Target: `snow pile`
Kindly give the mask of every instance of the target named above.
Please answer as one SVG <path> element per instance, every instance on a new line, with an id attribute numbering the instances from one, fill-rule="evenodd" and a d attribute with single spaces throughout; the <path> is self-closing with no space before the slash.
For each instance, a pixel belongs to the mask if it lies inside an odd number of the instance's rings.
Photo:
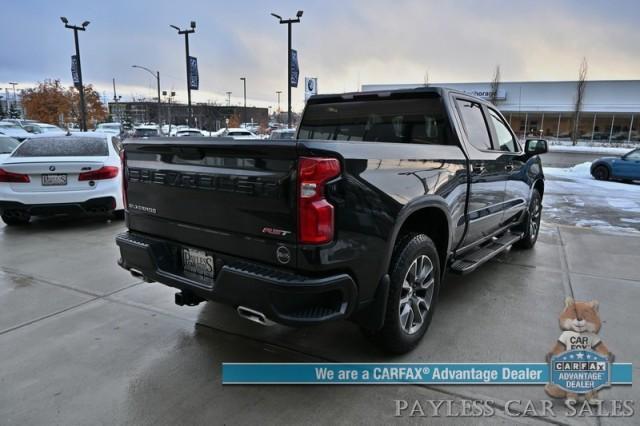
<path id="1" fill-rule="evenodd" d="M 584 162 L 569 168 L 560 168 L 544 167 L 544 174 L 547 176 L 570 178 L 587 179 L 594 180 L 590 173 L 591 162 Z"/>
<path id="2" fill-rule="evenodd" d="M 549 148 L 549 152 L 556 152 L 579 153 L 601 154 L 606 155 L 620 156 L 626 154 L 634 148 L 611 147 L 591 146 L 582 146 L 550 145 Z"/>
<path id="3" fill-rule="evenodd" d="M 558 168 L 544 167 L 544 173 L 546 177 L 543 215 L 543 219 L 548 222 L 557 223 L 580 227 L 587 227 L 602 232 L 626 234 L 640 234 L 640 185 L 611 181 L 597 181 L 590 174 L 591 163 L 585 162 L 569 168 Z"/>
<path id="4" fill-rule="evenodd" d="M 590 172 L 591 162 L 584 162 L 569 168 L 561 168 L 545 167 L 543 170 L 546 178 L 555 179 L 554 186 L 567 188 L 571 186 L 572 190 L 567 194 L 574 194 L 579 193 L 593 195 L 598 195 L 604 189 L 603 195 L 616 196 L 629 196 L 640 201 L 640 185 L 631 183 L 632 184 L 615 181 L 599 181 L 592 177 Z M 572 181 L 573 185 L 567 183 Z"/>

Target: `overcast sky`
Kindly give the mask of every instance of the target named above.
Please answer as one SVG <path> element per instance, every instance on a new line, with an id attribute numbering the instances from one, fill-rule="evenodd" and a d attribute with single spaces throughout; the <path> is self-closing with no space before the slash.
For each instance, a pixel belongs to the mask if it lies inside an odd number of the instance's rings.
<path id="1" fill-rule="evenodd" d="M 47 79 L 59 79 L 71 85 L 70 57 L 73 53 L 73 35 L 59 20 L 60 15 L 68 17 L 71 23 L 91 22 L 86 32 L 79 34 L 84 79 L 112 98 L 111 79 L 115 77 L 119 94 L 128 99 L 132 96 L 149 98 L 155 95 L 155 80 L 143 71 L 131 68 L 134 63 L 160 71 L 163 90 L 175 90 L 179 100 L 186 101 L 184 42 L 168 24 L 187 27 L 192 19 L 197 22 L 196 33 L 190 37 L 191 54 L 198 57 L 200 73 L 200 90 L 191 93 L 195 102 L 215 101 L 225 103 L 225 91 L 233 91 L 232 103 L 241 102 L 242 92 L 241 76 L 246 76 L 249 104 L 276 107 L 276 90 L 286 92 L 286 26 L 278 24 L 269 12 L 292 17 L 299 8 L 304 10 L 302 22 L 293 26 L 293 45 L 298 51 L 302 82 L 305 75 L 317 77 L 320 93 L 354 91 L 362 84 L 387 83 L 422 83 L 427 72 L 431 83 L 481 81 L 490 81 L 496 64 L 500 64 L 504 81 L 535 80 L 574 80 L 582 57 L 588 57 L 590 79 L 640 79 L 640 56 L 639 1 L 498 1 L 397 1 L 333 0 L 311 1 L 116 0 L 100 1 L 76 0 L 4 0 L 0 20 L 0 88 L 8 87 L 8 81 L 20 82 L 19 89 Z M 302 107 L 303 91 L 302 85 L 293 92 L 295 107 Z M 282 99 L 282 109 L 286 102 L 286 94 Z"/>

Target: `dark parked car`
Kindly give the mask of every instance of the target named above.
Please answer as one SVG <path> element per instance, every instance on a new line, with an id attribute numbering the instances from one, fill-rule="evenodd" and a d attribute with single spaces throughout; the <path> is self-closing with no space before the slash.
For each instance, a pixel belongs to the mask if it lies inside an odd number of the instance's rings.
<path id="1" fill-rule="evenodd" d="M 635 180 L 640 180 L 640 149 L 635 149 L 619 157 L 605 157 L 598 159 L 592 163 L 590 171 L 593 177 L 599 180 L 611 180 L 609 179 L 621 180 L 629 182 Z"/>
<path id="2" fill-rule="evenodd" d="M 513 245 L 528 250 L 537 242 L 545 182 L 539 154 L 547 151 L 546 141 L 538 140 L 521 145 L 496 106 L 461 92 L 438 88 L 312 96 L 308 101 L 295 140 L 273 140 L 268 143 L 250 140 L 222 141 L 194 138 L 184 142 L 160 139 L 126 142 L 124 160 L 128 231 L 116 237 L 121 253 L 120 265 L 136 276 L 178 288 L 176 303 L 191 306 L 205 300 L 216 300 L 236 308 L 241 317 L 263 324 L 276 322 L 296 327 L 341 319 L 352 319 L 370 336 L 391 352 L 404 353 L 417 345 L 430 324 L 446 270 L 461 274 L 470 272 Z"/>

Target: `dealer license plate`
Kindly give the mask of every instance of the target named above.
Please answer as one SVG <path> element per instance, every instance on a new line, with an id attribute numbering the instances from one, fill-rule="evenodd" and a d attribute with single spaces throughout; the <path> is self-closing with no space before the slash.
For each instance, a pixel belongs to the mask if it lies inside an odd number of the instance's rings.
<path id="1" fill-rule="evenodd" d="M 192 276 L 211 286 L 213 285 L 214 273 L 214 261 L 213 256 L 207 254 L 203 251 L 190 248 L 182 248 L 182 258 L 183 270 L 187 276 Z"/>
<path id="2" fill-rule="evenodd" d="M 67 174 L 42 174 L 42 186 L 60 186 L 67 185 Z"/>

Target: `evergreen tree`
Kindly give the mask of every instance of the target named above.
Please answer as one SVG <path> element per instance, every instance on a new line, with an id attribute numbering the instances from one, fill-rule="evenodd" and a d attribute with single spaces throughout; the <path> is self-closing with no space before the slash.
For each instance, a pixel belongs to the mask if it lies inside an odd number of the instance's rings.
<path id="1" fill-rule="evenodd" d="M 11 104 L 10 109 L 9 107 L 9 112 L 8 114 L 9 118 L 16 119 L 20 118 L 21 114 L 19 109 L 17 108 L 15 104 Z"/>

